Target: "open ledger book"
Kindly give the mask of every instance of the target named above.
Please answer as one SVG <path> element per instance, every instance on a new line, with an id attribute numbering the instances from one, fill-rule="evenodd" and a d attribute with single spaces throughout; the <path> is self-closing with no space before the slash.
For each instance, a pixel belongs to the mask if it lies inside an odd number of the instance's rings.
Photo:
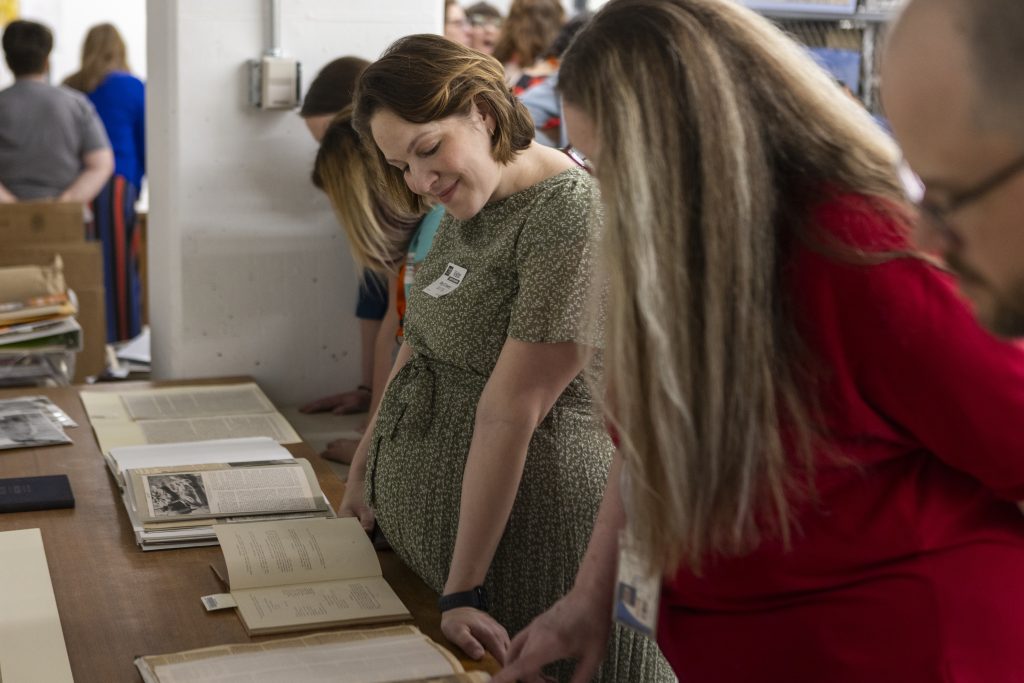
<path id="1" fill-rule="evenodd" d="M 113 448 L 106 456 L 107 464 L 122 491 L 123 500 L 138 543 L 144 551 L 218 544 L 213 530 L 216 525 L 266 519 L 309 517 L 335 517 L 307 460 L 293 458 L 290 452 L 268 437 Z"/>
<path id="2" fill-rule="evenodd" d="M 372 630 L 319 633 L 301 637 L 207 648 L 166 655 L 140 657 L 134 661 L 146 683 L 277 683 L 284 680 L 299 683 L 472 683 L 489 681 L 490 677 L 482 672 L 465 673 L 460 663 L 446 650 L 426 637 L 414 627 L 405 625 Z"/>
<path id="3" fill-rule="evenodd" d="M 138 518 L 146 528 L 158 528 L 162 525 L 180 525 L 184 522 L 196 520 L 210 520 L 246 515 L 328 512 L 331 507 L 320 490 L 316 477 L 308 461 L 303 458 L 256 463 L 230 463 L 132 469 L 127 471 L 127 496 L 131 499 Z"/>
<path id="4" fill-rule="evenodd" d="M 230 594 L 203 597 L 207 610 L 234 607 L 249 635 L 269 634 L 332 626 L 387 622 L 412 618 L 410 614 L 384 578 L 373 546 L 359 522 L 353 518 L 336 519 L 302 519 L 220 525 L 214 528 L 224 556 Z"/>
<path id="5" fill-rule="evenodd" d="M 255 383 L 204 386 L 166 387 L 118 392 L 83 390 L 80 395 L 102 451 L 105 455 L 115 448 L 125 446 L 203 441 L 231 438 L 269 437 L 281 444 L 298 443 L 302 440 Z"/>

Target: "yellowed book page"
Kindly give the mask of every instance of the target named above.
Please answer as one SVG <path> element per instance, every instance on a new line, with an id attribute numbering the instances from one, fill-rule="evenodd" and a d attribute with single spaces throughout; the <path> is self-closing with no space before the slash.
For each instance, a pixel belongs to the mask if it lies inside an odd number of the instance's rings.
<path id="1" fill-rule="evenodd" d="M 51 683 L 69 683 L 73 680 L 41 536 L 39 529 L 0 532 L 0 645 L 0 679 L 5 683 L 34 683 L 40 681 Z"/>
<path id="2" fill-rule="evenodd" d="M 353 518 L 335 519 L 306 519 L 226 525 L 218 525 L 215 529 L 226 563 L 232 592 L 243 589 L 381 576 L 381 569 L 371 542 L 357 520 Z"/>
<path id="3" fill-rule="evenodd" d="M 209 519 L 235 516 L 315 511 L 327 509 L 327 504 L 311 466 L 306 459 L 279 460 L 275 464 L 233 463 L 135 469 L 125 473 L 138 517 L 142 522 L 163 522 L 203 518 Z"/>
<path id="4" fill-rule="evenodd" d="M 80 391 L 80 396 L 102 452 L 107 455 L 113 448 L 146 444 L 145 436 L 140 427 L 132 421 L 120 399 L 118 394 L 109 392 Z"/>
<path id="5" fill-rule="evenodd" d="M 169 419 L 133 419 L 127 404 L 134 404 L 136 395 L 150 397 L 168 392 L 177 397 L 176 402 L 185 404 L 176 412 L 187 412 L 188 397 L 196 395 L 198 388 L 173 388 L 155 390 L 120 392 L 81 391 L 80 395 L 102 452 L 106 454 L 115 448 L 152 444 L 161 444 L 237 438 L 268 437 L 280 444 L 300 443 L 301 438 L 287 420 L 270 405 L 270 411 L 250 414 L 230 414 L 202 417 L 185 417 Z M 262 392 L 256 394 L 248 390 L 240 396 L 250 396 L 248 403 L 244 398 L 223 404 L 228 411 L 232 406 L 269 404 Z M 236 384 L 202 388 L 198 395 L 207 396 L 219 390 L 229 390 Z M 157 414 L 151 403 L 142 402 L 136 407 L 140 414 Z M 201 398 L 194 404 L 209 407 L 212 403 Z M 255 385 L 243 384 L 238 386 L 259 388 Z M 175 410 L 167 409 L 164 414 L 174 414 Z"/>
<path id="6" fill-rule="evenodd" d="M 409 617 L 409 612 L 382 576 L 357 579 L 298 584 L 263 588 L 232 590 L 231 594 L 237 602 L 237 609 L 245 627 L 251 634 L 282 632 L 331 625 L 385 622 Z"/>
<path id="7" fill-rule="evenodd" d="M 462 668 L 451 655 L 410 626 L 372 631 L 348 631 L 235 646 L 227 646 L 140 659 L 135 661 L 146 680 L 162 683 L 239 683 L 277 683 L 283 680 L 300 680 L 306 683 L 386 683 L 415 678 L 438 681 L 461 680 L 447 678 L 462 672 Z"/>
<path id="8" fill-rule="evenodd" d="M 134 422 L 141 428 L 146 444 L 159 444 L 235 438 L 269 437 L 281 444 L 298 443 L 302 440 L 284 417 L 278 413 L 262 413 L 258 414 L 172 419 L 153 419 L 141 420 Z"/>
<path id="9" fill-rule="evenodd" d="M 121 394 L 113 392 L 80 390 L 79 394 L 91 422 L 101 421 L 130 421 L 131 418 L 120 398 Z"/>
<path id="10" fill-rule="evenodd" d="M 277 412 L 275 407 L 255 383 L 186 387 L 171 387 L 122 393 L 121 398 L 131 418 L 135 420 L 192 418 Z"/>

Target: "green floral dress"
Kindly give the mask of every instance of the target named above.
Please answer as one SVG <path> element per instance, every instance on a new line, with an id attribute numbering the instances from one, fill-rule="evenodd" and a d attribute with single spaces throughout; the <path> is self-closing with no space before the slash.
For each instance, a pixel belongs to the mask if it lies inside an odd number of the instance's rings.
<path id="1" fill-rule="evenodd" d="M 426 260 L 419 267 L 410 297 L 404 337 L 413 354 L 383 396 L 367 464 L 366 497 L 392 547 L 427 584 L 440 593 L 447 578 L 457 530 L 463 473 L 473 431 L 476 406 L 507 338 L 536 343 L 578 342 L 596 345 L 600 330 L 591 321 L 591 267 L 595 249 L 597 193 L 592 179 L 580 169 L 569 169 L 502 200 L 491 203 L 468 221 L 445 217 Z M 606 481 L 614 446 L 595 415 L 583 375 L 574 378 L 532 437 L 514 507 L 485 581 L 491 613 L 513 636 L 570 589 L 587 545 Z M 671 672 L 653 643 L 625 630 L 615 630 L 599 680 L 611 682 L 672 680 Z M 424 292 L 432 283 L 453 270 L 458 286 L 438 297 Z M 572 666 L 563 662 L 550 673 L 568 681 Z"/>

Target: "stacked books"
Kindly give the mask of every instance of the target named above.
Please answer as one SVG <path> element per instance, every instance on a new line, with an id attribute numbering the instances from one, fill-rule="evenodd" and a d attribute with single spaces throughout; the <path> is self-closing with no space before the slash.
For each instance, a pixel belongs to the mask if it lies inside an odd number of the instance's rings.
<path id="1" fill-rule="evenodd" d="M 118 484 L 138 545 L 144 550 L 218 545 L 215 529 L 218 525 L 254 521 L 336 517 L 307 460 L 295 458 L 271 438 L 255 437 L 113 448 L 105 456 L 109 468 Z"/>
<path id="2" fill-rule="evenodd" d="M 77 312 L 77 302 L 74 295 L 64 284 L 61 261 L 58 256 L 52 266 L 23 266 L 0 268 L 0 381 L 7 384 L 25 384 L 46 377 L 68 378 L 67 368 L 54 368 L 50 356 L 58 354 L 64 355 L 82 350 L 82 330 L 74 317 Z"/>

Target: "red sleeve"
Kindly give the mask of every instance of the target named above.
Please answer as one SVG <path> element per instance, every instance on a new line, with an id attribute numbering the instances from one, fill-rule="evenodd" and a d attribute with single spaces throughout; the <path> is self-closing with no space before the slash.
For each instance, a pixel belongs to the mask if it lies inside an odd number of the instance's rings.
<path id="1" fill-rule="evenodd" d="M 957 291 L 953 278 L 927 262 L 912 258 L 900 258 L 877 265 L 857 266 L 842 264 L 814 255 L 812 269 L 828 279 L 837 334 L 822 337 L 840 345 L 858 394 L 891 423 L 949 465 L 972 475 L 998 494 L 1013 500 L 1024 500 L 1024 346 L 997 339 L 981 327 Z M 876 224 L 863 226 L 867 231 L 886 224 L 877 215 L 865 219 L 862 214 L 855 221 L 872 221 Z"/>

